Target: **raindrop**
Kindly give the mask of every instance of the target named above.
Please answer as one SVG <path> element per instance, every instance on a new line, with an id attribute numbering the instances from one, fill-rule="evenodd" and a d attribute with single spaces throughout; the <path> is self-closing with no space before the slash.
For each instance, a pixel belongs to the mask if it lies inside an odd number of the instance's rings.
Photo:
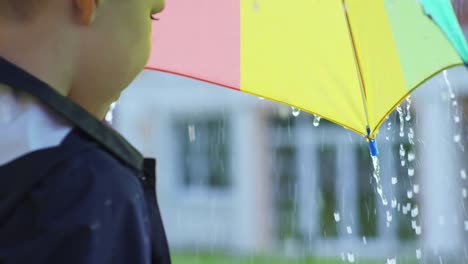
<path id="1" fill-rule="evenodd" d="M 340 216 L 339 212 L 334 212 L 334 216 L 335 222 L 339 222 L 340 220 Z"/>
<path id="2" fill-rule="evenodd" d="M 408 176 L 410 176 L 410 177 L 414 176 L 415 170 L 414 172 L 414 168 L 410 167 L 409 169 L 408 167 Z"/>
<path id="3" fill-rule="evenodd" d="M 463 198 L 467 198 L 467 189 L 465 188 L 462 189 L 462 194 Z"/>
<path id="4" fill-rule="evenodd" d="M 386 136 L 385 138 L 388 142 L 389 140 L 389 136 Z"/>
<path id="5" fill-rule="evenodd" d="M 401 162 L 401 166 L 404 167 L 406 163 L 406 160 L 402 159 Z"/>
<path id="6" fill-rule="evenodd" d="M 461 142 L 460 141 L 461 137 L 460 134 L 455 134 L 457 135 L 454 135 L 453 139 L 455 143 Z"/>
<path id="7" fill-rule="evenodd" d="M 391 130 L 392 122 L 388 122 L 387 125 L 387 130 Z"/>
<path id="8" fill-rule="evenodd" d="M 390 212 L 390 211 L 387 210 L 386 213 L 387 222 L 391 222 L 392 220 L 392 216 Z"/>
<path id="9" fill-rule="evenodd" d="M 113 113 L 116 106 L 116 103 L 118 102 L 115 102 L 111 103 L 111 104 L 108 110 L 108 111 L 105 116 L 105 121 L 110 124 L 112 124 L 113 118 Z"/>
<path id="10" fill-rule="evenodd" d="M 386 264 L 396 264 L 397 262 L 396 263 L 396 258 L 388 258 Z"/>
<path id="11" fill-rule="evenodd" d="M 313 123 L 314 127 L 318 127 L 320 123 L 321 117 L 317 115 L 314 115 L 314 118 Z"/>
<path id="12" fill-rule="evenodd" d="M 407 196 L 410 200 L 411 199 L 413 198 L 413 192 L 411 191 L 407 191 Z"/>
<path id="13" fill-rule="evenodd" d="M 459 123 L 460 121 L 460 117 L 457 115 L 454 116 L 454 121 L 455 123 Z"/>
<path id="14" fill-rule="evenodd" d="M 418 194 L 420 189 L 418 184 L 414 184 L 413 187 L 413 192 L 416 194 Z"/>
<path id="15" fill-rule="evenodd" d="M 411 145 L 414 145 L 414 132 L 412 128 L 410 126 L 408 133 L 408 140 Z"/>
<path id="16" fill-rule="evenodd" d="M 402 207 L 402 209 L 403 214 L 404 214 L 406 215 L 409 211 L 411 209 L 411 205 L 410 203 L 406 203 L 408 204 Z"/>
<path id="17" fill-rule="evenodd" d="M 416 257 L 418 260 L 421 259 L 422 253 L 421 254 L 421 249 L 416 249 Z"/>
<path id="18" fill-rule="evenodd" d="M 421 226 L 416 226 L 415 229 L 415 234 L 417 235 L 421 235 L 422 229 L 421 231 Z"/>
<path id="19" fill-rule="evenodd" d="M 415 153 L 413 151 L 409 151 L 408 154 L 407 158 L 408 156 L 408 161 L 410 162 L 415 160 Z"/>
<path id="20" fill-rule="evenodd" d="M 112 204 L 112 200 L 111 199 L 107 199 L 104 203 L 105 206 L 110 206 Z"/>
<path id="21" fill-rule="evenodd" d="M 418 207 L 416 207 L 411 210 L 411 215 L 413 218 L 417 216 L 418 216 L 419 212 Z"/>
<path id="22" fill-rule="evenodd" d="M 262 97 L 258 97 L 259 100 L 264 100 L 264 98 Z"/>
<path id="23" fill-rule="evenodd" d="M 401 163 L 402 168 L 405 164 L 405 158 L 406 152 L 402 143 L 401 145 L 400 143 L 399 152 Z"/>
<path id="24" fill-rule="evenodd" d="M 292 115 L 295 117 L 298 117 L 300 115 L 301 111 L 300 109 L 293 107 L 291 107 L 292 111 Z"/>
<path id="25" fill-rule="evenodd" d="M 387 200 L 384 196 L 383 194 L 383 190 L 380 178 L 380 169 L 379 160 L 377 156 L 372 156 L 373 165 L 374 169 L 373 176 L 376 182 L 377 190 L 378 193 L 382 201 L 383 205 L 388 205 L 388 201 Z"/>
<path id="26" fill-rule="evenodd" d="M 349 263 L 354 263 L 355 261 L 355 255 L 352 253 L 347 253 L 347 259 Z"/>
<path id="27" fill-rule="evenodd" d="M 465 231 L 468 231 L 468 221 L 465 220 L 464 223 L 464 227 Z"/>
<path id="28" fill-rule="evenodd" d="M 416 220 L 412 220 L 411 223 L 412 228 L 415 229 L 416 229 L 417 225 Z"/>
<path id="29" fill-rule="evenodd" d="M 398 181 L 396 177 L 392 177 L 391 179 L 391 183 L 394 185 L 396 185 Z"/>
<path id="30" fill-rule="evenodd" d="M 447 71 L 448 70 L 444 70 L 443 73 L 444 79 L 447 86 L 449 90 L 450 97 L 451 99 L 455 99 L 455 95 L 452 88 L 451 84 L 448 78 Z"/>
<path id="31" fill-rule="evenodd" d="M 188 132 L 189 142 L 191 143 L 195 141 L 196 140 L 195 125 L 189 125 L 188 128 Z"/>
<path id="32" fill-rule="evenodd" d="M 346 229 L 348 234 L 352 234 L 352 230 L 351 226 L 346 226 Z"/>
<path id="33" fill-rule="evenodd" d="M 466 171 L 467 170 L 463 169 L 460 171 L 460 175 L 463 180 L 466 180 L 467 176 Z"/>
<path id="34" fill-rule="evenodd" d="M 341 252 L 341 257 L 342 261 L 345 261 L 346 259 L 345 253 L 343 252 Z"/>
<path id="35" fill-rule="evenodd" d="M 408 97 L 406 100 L 407 103 L 406 108 L 406 115 L 405 119 L 406 121 L 410 121 L 411 119 L 411 110 L 410 112 L 411 104 L 411 97 Z"/>
<path id="36" fill-rule="evenodd" d="M 458 106 L 458 102 L 454 100 L 453 99 L 452 104 L 454 107 Z"/>
<path id="37" fill-rule="evenodd" d="M 362 238 L 362 240 L 364 245 L 367 245 L 367 239 L 364 235 Z"/>
<path id="38" fill-rule="evenodd" d="M 403 144 L 400 144 L 400 157 L 404 157 L 406 154 L 406 152 L 404 148 L 403 149 Z"/>
<path id="39" fill-rule="evenodd" d="M 401 105 L 397 106 L 397 109 L 396 107 L 399 116 L 400 126 L 400 134 L 399 132 L 400 137 L 404 137 L 404 121 L 405 123 L 404 114 L 401 106 L 399 106 Z"/>
<path id="40" fill-rule="evenodd" d="M 392 208 L 396 208 L 397 206 L 397 199 L 396 198 L 392 198 L 391 202 L 391 206 Z"/>

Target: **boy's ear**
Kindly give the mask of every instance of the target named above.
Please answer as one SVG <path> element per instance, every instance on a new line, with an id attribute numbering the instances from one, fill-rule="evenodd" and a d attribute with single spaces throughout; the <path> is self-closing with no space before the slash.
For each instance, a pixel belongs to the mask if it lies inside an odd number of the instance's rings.
<path id="1" fill-rule="evenodd" d="M 74 2 L 78 12 L 78 17 L 80 20 L 80 22 L 86 25 L 90 25 L 94 20 L 96 15 L 97 9 L 97 8 L 101 3 L 104 0 L 74 0 Z"/>

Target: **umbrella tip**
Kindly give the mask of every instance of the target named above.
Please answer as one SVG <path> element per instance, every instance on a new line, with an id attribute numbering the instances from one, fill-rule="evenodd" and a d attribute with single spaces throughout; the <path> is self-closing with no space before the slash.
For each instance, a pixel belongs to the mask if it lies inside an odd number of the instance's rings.
<path id="1" fill-rule="evenodd" d="M 369 127 L 366 128 L 367 134 L 367 138 L 369 145 L 369 150 L 372 157 L 376 157 L 380 154 L 379 153 L 376 140 L 375 138 L 371 138 L 370 135 L 371 131 Z"/>

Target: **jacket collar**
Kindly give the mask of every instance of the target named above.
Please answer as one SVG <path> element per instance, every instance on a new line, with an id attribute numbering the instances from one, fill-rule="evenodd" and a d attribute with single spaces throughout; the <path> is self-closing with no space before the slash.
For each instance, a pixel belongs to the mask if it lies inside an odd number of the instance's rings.
<path id="1" fill-rule="evenodd" d="M 118 133 L 113 129 L 105 125 L 77 104 L 61 95 L 44 82 L 17 66 L 0 56 L 0 83 L 4 83 L 14 89 L 29 93 L 62 117 L 78 128 L 90 137 L 114 156 L 131 168 L 140 173 L 143 169 L 143 156 L 132 146 Z"/>

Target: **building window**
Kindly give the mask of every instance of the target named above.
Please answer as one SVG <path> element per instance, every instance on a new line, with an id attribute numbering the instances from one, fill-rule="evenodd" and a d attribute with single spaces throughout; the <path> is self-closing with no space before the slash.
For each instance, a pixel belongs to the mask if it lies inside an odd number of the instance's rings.
<path id="1" fill-rule="evenodd" d="M 179 154 L 181 163 L 182 181 L 184 186 L 188 188 L 203 188 L 222 189 L 230 186 L 231 182 L 229 171 L 229 141 L 227 137 L 228 130 L 223 119 L 209 119 L 203 120 L 180 122 L 177 126 L 178 136 Z"/>
<path id="2" fill-rule="evenodd" d="M 281 241 L 293 239 L 300 239 L 300 232 L 298 226 L 297 197 L 298 197 L 296 160 L 297 162 L 297 151 L 295 143 L 292 139 L 295 132 L 295 119 L 290 117 L 286 118 L 272 118 L 270 124 L 270 128 L 273 146 L 272 157 L 272 167 L 273 195 L 275 218 L 275 230 L 277 238 Z"/>
<path id="3" fill-rule="evenodd" d="M 337 155 L 335 146 L 331 145 L 323 145 L 318 147 L 319 167 L 319 184 L 320 223 L 320 228 L 321 236 L 327 238 L 334 238 L 338 236 L 338 231 L 337 222 L 335 221 L 334 214 L 338 209 L 336 197 L 336 189 L 335 184 L 337 177 L 337 168 L 336 159 Z"/>
<path id="4" fill-rule="evenodd" d="M 358 162 L 357 166 L 358 172 L 358 190 L 357 195 L 359 223 L 359 235 L 370 238 L 377 237 L 378 233 L 377 208 L 375 188 L 375 182 L 373 179 L 373 170 L 371 157 L 367 145 L 358 145 L 355 152 Z"/>

